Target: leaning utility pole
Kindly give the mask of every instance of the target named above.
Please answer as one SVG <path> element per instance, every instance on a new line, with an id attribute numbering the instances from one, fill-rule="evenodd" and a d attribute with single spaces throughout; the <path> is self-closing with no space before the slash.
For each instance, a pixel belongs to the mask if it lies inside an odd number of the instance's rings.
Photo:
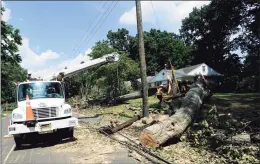
<path id="1" fill-rule="evenodd" d="M 142 21 L 141 4 L 140 0 L 136 0 L 136 8 L 137 26 L 138 31 L 139 45 L 139 52 L 141 67 L 140 65 L 141 75 L 142 90 L 143 106 L 143 117 L 145 117 L 149 116 L 148 98 L 148 91 L 147 80 L 146 67 L 145 52 L 144 47 L 143 34 Z"/>

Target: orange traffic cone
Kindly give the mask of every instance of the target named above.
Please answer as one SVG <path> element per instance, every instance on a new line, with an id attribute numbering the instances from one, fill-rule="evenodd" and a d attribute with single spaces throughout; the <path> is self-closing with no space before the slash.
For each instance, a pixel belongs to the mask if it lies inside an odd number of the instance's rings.
<path id="1" fill-rule="evenodd" d="M 30 104 L 29 96 L 27 94 L 26 97 L 26 120 L 29 121 L 34 120 L 34 116 L 32 108 Z"/>

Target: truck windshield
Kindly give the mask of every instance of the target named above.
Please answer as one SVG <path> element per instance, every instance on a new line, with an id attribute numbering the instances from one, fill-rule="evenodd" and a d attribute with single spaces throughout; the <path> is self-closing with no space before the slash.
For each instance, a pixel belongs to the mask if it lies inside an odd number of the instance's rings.
<path id="1" fill-rule="evenodd" d="M 35 82 L 37 83 L 32 83 L 22 84 L 19 86 L 18 93 L 18 101 L 22 101 L 26 100 L 26 95 L 30 95 L 29 96 L 30 99 L 49 98 L 64 98 L 63 92 L 61 87 L 60 83 L 54 82 Z"/>

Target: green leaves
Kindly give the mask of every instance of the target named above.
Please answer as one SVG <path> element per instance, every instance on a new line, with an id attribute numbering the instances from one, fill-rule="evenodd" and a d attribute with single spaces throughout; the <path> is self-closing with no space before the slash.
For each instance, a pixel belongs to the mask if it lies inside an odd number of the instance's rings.
<path id="1" fill-rule="evenodd" d="M 182 26 L 180 30 L 181 37 L 184 39 L 185 43 L 192 47 L 191 52 L 193 55 L 192 63 L 196 64 L 204 62 L 218 72 L 224 75 L 223 91 L 232 92 L 237 87 L 238 81 L 242 81 L 243 76 L 252 76 L 259 75 L 258 67 L 260 63 L 259 58 L 260 41 L 259 34 L 260 32 L 259 19 L 260 4 L 255 0 L 240 0 L 233 2 L 226 0 L 221 1 L 213 0 L 210 4 L 199 9 L 198 8 L 194 8 L 187 18 L 182 20 Z M 237 54 L 231 53 L 239 48 L 243 51 L 241 52 L 247 53 L 244 68 L 242 68 L 242 64 Z M 234 39 L 230 39 L 231 35 L 237 35 Z M 257 85 L 254 90 L 257 91 Z"/>
<path id="2" fill-rule="evenodd" d="M 16 87 L 15 83 L 18 81 L 23 81 L 25 80 L 27 75 L 27 71 L 22 68 L 19 63 L 22 61 L 20 54 L 16 53 L 19 51 L 18 46 L 22 44 L 22 37 L 21 37 L 18 29 L 13 28 L 13 26 L 6 23 L 7 22 L 1 21 L 1 36 L 2 40 L 1 45 L 1 83 L 2 87 L 1 94 L 2 100 L 6 100 L 7 101 L 12 102 L 15 100 L 16 94 Z M 4 9 L 5 8 L 1 8 L 1 14 L 3 13 Z"/>
<path id="3" fill-rule="evenodd" d="M 108 46 L 108 43 L 105 41 L 100 41 L 95 43 L 97 44 L 92 48 L 92 52 L 89 54 L 87 55 L 93 58 L 94 59 L 99 58 L 107 54 L 109 54 L 116 51 L 116 50 Z"/>
<path id="4" fill-rule="evenodd" d="M 121 54 L 120 56 L 120 60 L 117 62 L 104 65 L 99 68 L 94 72 L 94 76 L 96 80 L 100 80 L 102 81 L 102 85 L 100 85 L 100 88 L 102 88 L 106 90 L 106 94 L 105 95 L 109 97 L 113 97 L 118 96 L 127 92 L 126 84 L 123 82 L 131 80 L 130 81 L 134 80 L 138 78 L 139 72 L 138 65 L 125 54 Z"/>

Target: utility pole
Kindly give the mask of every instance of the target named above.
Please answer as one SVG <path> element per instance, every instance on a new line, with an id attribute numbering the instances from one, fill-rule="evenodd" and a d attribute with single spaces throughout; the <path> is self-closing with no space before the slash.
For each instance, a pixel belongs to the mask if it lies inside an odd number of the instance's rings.
<path id="1" fill-rule="evenodd" d="M 136 0 L 136 7 L 137 25 L 138 32 L 139 46 L 139 53 L 141 65 L 140 67 L 141 75 L 142 90 L 143 108 L 143 117 L 147 117 L 149 116 L 148 99 L 148 89 L 147 82 L 146 65 L 145 54 L 144 45 L 143 36 L 142 19 L 141 4 L 140 0 Z"/>

